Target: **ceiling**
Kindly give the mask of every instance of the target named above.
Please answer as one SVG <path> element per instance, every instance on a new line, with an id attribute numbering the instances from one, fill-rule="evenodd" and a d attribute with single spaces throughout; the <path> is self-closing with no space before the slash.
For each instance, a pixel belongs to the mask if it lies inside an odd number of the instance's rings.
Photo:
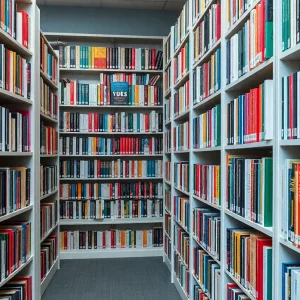
<path id="1" fill-rule="evenodd" d="M 187 0 L 37 0 L 37 5 L 49 5 L 47 6 L 53 5 L 70 6 L 93 7 L 114 8 L 137 9 L 153 10 L 174 11 L 180 11 Z"/>

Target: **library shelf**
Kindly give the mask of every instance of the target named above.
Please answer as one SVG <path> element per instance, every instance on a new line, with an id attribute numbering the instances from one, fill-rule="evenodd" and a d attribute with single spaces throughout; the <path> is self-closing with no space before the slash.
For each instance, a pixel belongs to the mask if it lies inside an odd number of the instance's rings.
<path id="1" fill-rule="evenodd" d="M 186 120 L 190 117 L 189 116 L 190 109 L 185 110 L 187 111 L 182 112 L 173 118 L 173 121 L 177 121 Z"/>
<path id="2" fill-rule="evenodd" d="M 221 39 L 220 39 L 215 43 L 214 43 L 210 49 L 203 55 L 197 59 L 194 63 L 192 68 L 193 70 L 200 65 L 201 65 L 216 51 L 221 45 Z"/>
<path id="3" fill-rule="evenodd" d="M 279 142 L 280 146 L 284 147 L 295 146 L 300 146 L 300 139 L 294 139 L 290 140 L 280 140 Z"/>
<path id="4" fill-rule="evenodd" d="M 203 291 L 206 289 L 204 287 L 200 282 L 194 273 L 192 271 L 192 275 L 197 284 L 199 285 L 202 290 L 202 291 L 208 299 L 212 299 L 208 293 Z"/>
<path id="5" fill-rule="evenodd" d="M 182 150 L 178 151 L 175 151 L 172 153 L 177 154 L 189 154 L 190 150 Z"/>
<path id="6" fill-rule="evenodd" d="M 54 124 L 57 124 L 58 122 L 58 120 L 51 117 L 46 114 L 45 114 L 41 112 L 40 111 L 40 116 L 42 120 L 50 122 Z"/>
<path id="7" fill-rule="evenodd" d="M 60 72 L 63 73 L 71 73 L 69 72 L 76 73 L 141 73 L 143 74 L 144 73 L 149 74 L 147 73 L 154 74 L 160 74 L 164 71 L 162 70 L 145 70 L 125 69 L 104 69 L 80 68 L 60 68 Z"/>
<path id="8" fill-rule="evenodd" d="M 169 126 L 170 125 L 172 121 L 170 120 L 169 120 L 165 122 L 164 125 L 165 126 Z"/>
<path id="9" fill-rule="evenodd" d="M 199 109 L 204 109 L 209 108 L 219 103 L 220 102 L 221 94 L 222 90 L 219 90 L 214 93 L 210 95 L 210 96 L 199 102 L 193 105 L 193 108 L 194 110 Z"/>
<path id="10" fill-rule="evenodd" d="M 168 98 L 170 95 L 172 90 L 171 89 L 170 87 L 168 90 L 168 91 L 165 92 L 164 97 L 164 98 Z"/>
<path id="11" fill-rule="evenodd" d="M 177 247 L 173 246 L 174 251 L 177 253 L 179 257 L 182 262 L 186 267 L 188 270 L 188 266 L 184 259 L 180 253 L 176 248 Z"/>
<path id="12" fill-rule="evenodd" d="M 92 249 L 60 250 L 60 259 L 86 259 L 105 258 L 109 258 L 142 257 L 156 257 L 154 256 L 162 257 L 163 253 L 163 247 L 146 247 L 142 248 L 120 248 L 98 249 Z"/>
<path id="13" fill-rule="evenodd" d="M 40 200 L 43 200 L 58 192 L 58 189 L 56 189 L 52 191 L 51 192 L 40 197 Z"/>
<path id="14" fill-rule="evenodd" d="M 219 146 L 215 147 L 203 148 L 197 149 L 193 149 L 192 151 L 193 153 L 206 152 L 220 151 L 221 150 L 221 146 Z"/>
<path id="15" fill-rule="evenodd" d="M 235 91 L 241 92 L 254 87 L 255 86 L 259 83 L 260 83 L 265 79 L 270 79 L 271 75 L 272 75 L 273 65 L 273 58 L 270 58 L 253 69 L 225 87 L 225 91 L 228 92 L 237 92 Z"/>
<path id="16" fill-rule="evenodd" d="M 171 186 L 172 186 L 172 183 L 169 181 L 165 180 L 165 183 Z"/>
<path id="17" fill-rule="evenodd" d="M 173 216 L 174 221 L 184 230 L 185 230 L 188 235 L 189 233 L 189 232 L 187 228 L 178 220 L 174 217 Z"/>
<path id="18" fill-rule="evenodd" d="M 0 88 L 0 103 L 3 104 L 15 104 L 28 105 L 32 105 L 33 103 L 33 101 L 22 96 L 15 94 L 4 89 Z"/>
<path id="19" fill-rule="evenodd" d="M 193 32 L 197 26 L 201 21 L 204 17 L 210 8 L 212 4 L 216 3 L 218 1 L 214 0 L 211 0 L 207 5 L 201 15 L 197 18 L 193 24 L 192 29 Z"/>
<path id="20" fill-rule="evenodd" d="M 58 158 L 58 154 L 42 154 L 41 153 L 40 158 Z"/>
<path id="21" fill-rule="evenodd" d="M 219 264 L 220 265 L 221 265 L 221 261 L 220 263 L 219 259 L 217 259 L 215 255 L 214 255 L 206 249 L 202 243 L 198 241 L 197 237 L 193 234 L 192 236 L 195 243 L 196 243 L 209 255 L 215 260 L 215 262 Z"/>
<path id="22" fill-rule="evenodd" d="M 59 155 L 60 158 L 75 157 L 85 158 L 92 157 L 106 157 L 111 158 L 113 155 L 114 159 L 116 157 L 141 157 L 139 158 L 148 157 L 161 157 L 164 155 L 162 154 L 117 154 L 119 155 L 114 154 L 102 155 L 98 154 L 84 155 L 77 155 L 70 154 L 66 155 Z"/>
<path id="23" fill-rule="evenodd" d="M 33 152 L 12 152 L 6 151 L 8 152 L 0 152 L 0 156 L 18 157 L 29 157 L 33 155 Z"/>
<path id="24" fill-rule="evenodd" d="M 0 283 L 0 287 L 4 286 L 7 282 L 8 282 L 15 276 L 20 272 L 33 261 L 33 256 L 31 256 L 25 263 L 21 264 L 19 268 L 18 268 L 13 272 L 6 278 L 2 281 Z"/>
<path id="25" fill-rule="evenodd" d="M 49 236 L 58 226 L 58 221 L 45 235 L 42 239 L 41 237 L 41 242 L 40 240 L 41 243 L 46 240 Z"/>
<path id="26" fill-rule="evenodd" d="M 174 274 L 174 279 L 175 277 L 174 284 L 177 290 L 180 295 L 181 298 L 185 300 L 188 299 L 186 300 L 190 300 L 189 296 L 186 293 L 180 283 L 175 272 L 173 272 Z"/>
<path id="27" fill-rule="evenodd" d="M 60 225 L 95 225 L 108 224 L 112 225 L 117 224 L 145 224 L 162 223 L 164 218 L 160 217 L 145 217 L 143 218 L 114 218 L 94 219 L 60 219 Z"/>
<path id="28" fill-rule="evenodd" d="M 165 210 L 171 217 L 171 211 L 167 208 L 165 206 Z"/>
<path id="29" fill-rule="evenodd" d="M 45 83 L 52 89 L 54 90 L 58 90 L 58 86 L 54 83 L 46 73 L 41 70 L 40 69 L 40 74 L 42 78 L 43 78 Z"/>
<path id="30" fill-rule="evenodd" d="M 12 218 L 19 215 L 31 210 L 32 210 L 33 206 L 32 204 L 28 206 L 15 211 L 7 214 L 0 217 L 0 222 L 3 222 L 4 221 Z"/>
<path id="31" fill-rule="evenodd" d="M 210 206 L 215 209 L 220 210 L 221 210 L 221 206 L 217 205 L 207 201 L 207 200 L 202 199 L 202 198 L 195 195 L 193 195 L 193 197 L 194 199 L 199 201 L 205 204 Z"/>
<path id="32" fill-rule="evenodd" d="M 248 9 L 248 10 L 244 12 L 244 13 L 228 30 L 225 34 L 225 39 L 229 39 L 239 31 L 243 26 L 245 22 L 250 16 L 251 11 L 256 7 L 256 5 L 260 3 L 260 0 L 256 0 Z"/>
<path id="33" fill-rule="evenodd" d="M 163 132 L 60 132 L 60 135 L 163 135 Z"/>
<path id="34" fill-rule="evenodd" d="M 300 44 L 297 44 L 297 45 L 288 49 L 280 54 L 280 59 L 284 61 L 299 61 L 300 59 Z"/>
<path id="35" fill-rule="evenodd" d="M 122 181 L 141 180 L 161 180 L 164 178 L 162 177 L 139 177 L 135 178 L 60 178 L 61 181 L 113 181 L 118 180 Z"/>
<path id="36" fill-rule="evenodd" d="M 249 290 L 244 287 L 228 270 L 225 270 L 225 272 L 230 278 L 233 282 L 237 284 L 242 291 L 252 300 L 256 300 L 256 298 L 252 296 L 252 295 Z"/>
<path id="37" fill-rule="evenodd" d="M 165 71 L 170 67 L 171 63 L 171 59 L 168 61 L 167 61 L 163 69 Z"/>
<path id="38" fill-rule="evenodd" d="M 118 108 L 123 109 L 161 109 L 164 107 L 160 105 L 145 106 L 141 106 L 125 105 L 71 105 L 63 104 L 65 105 L 60 105 L 60 108 L 66 108 L 70 109 L 74 108 L 75 109 L 85 108 L 90 108 L 94 109 L 95 108 L 99 108 L 103 110 L 104 108 L 109 109 L 114 109 Z"/>
<path id="39" fill-rule="evenodd" d="M 179 188 L 175 186 L 174 185 L 174 189 L 186 195 L 186 196 L 190 196 L 190 193 Z"/>
<path id="40" fill-rule="evenodd" d="M 0 29 L 0 41 L 5 45 L 9 46 L 9 50 L 10 49 L 14 51 L 23 56 L 30 57 L 33 55 L 32 51 L 31 51 L 25 47 L 15 39 L 7 33 L 4 30 Z M 19 0 L 18 2 L 20 2 Z"/>
<path id="41" fill-rule="evenodd" d="M 273 237 L 273 228 L 271 227 L 265 227 L 257 223 L 255 223 L 246 219 L 245 218 L 238 215 L 232 212 L 227 209 L 225 209 L 225 214 L 226 214 L 231 217 L 251 227 L 256 230 L 261 232 L 270 237 Z"/>
<path id="42" fill-rule="evenodd" d="M 51 281 L 55 273 L 58 269 L 58 266 L 59 260 L 57 257 L 55 261 L 53 264 L 50 269 L 41 283 L 41 294 L 42 296 Z"/>
<path id="43" fill-rule="evenodd" d="M 166 235 L 168 239 L 171 240 L 170 235 L 165 231 L 164 230 L 165 237 Z"/>
<path id="44" fill-rule="evenodd" d="M 189 33 L 187 33 L 182 39 L 180 42 L 180 43 L 177 47 L 173 55 L 175 57 L 177 56 L 182 48 L 189 39 Z"/>
<path id="45" fill-rule="evenodd" d="M 290 242 L 281 237 L 280 236 L 279 241 L 280 243 L 286 247 L 287 247 L 292 250 L 299 254 L 300 254 L 300 248 L 298 248 L 295 246 Z"/>
<path id="46" fill-rule="evenodd" d="M 48 50 L 50 50 L 51 54 L 55 56 L 57 58 L 58 58 L 57 55 L 57 54 L 49 42 L 48 39 L 47 39 L 42 31 L 40 31 L 40 34 L 44 39 L 45 44 L 48 46 Z"/>
<path id="47" fill-rule="evenodd" d="M 186 71 L 183 76 L 179 79 L 177 81 L 174 85 L 174 89 L 178 89 L 187 81 L 188 81 L 190 73 L 190 71 Z"/>
<path id="48" fill-rule="evenodd" d="M 269 141 L 256 142 L 244 144 L 230 145 L 225 145 L 225 150 L 245 149 L 254 149 L 259 148 L 272 147 L 273 145 L 273 140 L 267 140 Z"/>
<path id="49" fill-rule="evenodd" d="M 163 254 L 164 256 L 164 262 L 167 266 L 170 272 L 171 272 L 171 263 L 167 255 L 165 253 Z"/>

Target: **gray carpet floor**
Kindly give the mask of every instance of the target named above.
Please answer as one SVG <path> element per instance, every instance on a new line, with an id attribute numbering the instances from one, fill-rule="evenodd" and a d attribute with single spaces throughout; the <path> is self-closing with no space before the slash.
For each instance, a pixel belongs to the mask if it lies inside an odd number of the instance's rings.
<path id="1" fill-rule="evenodd" d="M 56 273 L 44 294 L 41 300 L 179 300 L 181 299 L 175 287 L 170 281 L 170 273 L 166 265 L 162 262 L 162 258 L 156 257 L 147 257 L 145 258 L 129 258 L 107 259 L 75 260 L 61 260 L 61 268 Z"/>

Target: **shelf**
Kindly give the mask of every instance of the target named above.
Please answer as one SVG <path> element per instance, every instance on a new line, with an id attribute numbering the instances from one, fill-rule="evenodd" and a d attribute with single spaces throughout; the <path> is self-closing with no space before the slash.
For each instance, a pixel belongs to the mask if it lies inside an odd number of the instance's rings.
<path id="1" fill-rule="evenodd" d="M 30 257 L 30 258 L 17 269 L 6 278 L 2 281 L 0 283 L 0 287 L 4 286 L 7 282 L 8 282 L 21 271 L 28 265 L 30 264 L 33 259 L 33 256 Z"/>
<path id="2" fill-rule="evenodd" d="M 26 212 L 32 209 L 33 207 L 33 205 L 29 205 L 29 206 L 20 209 L 11 213 L 4 215 L 0 217 L 0 222 L 2 222 L 6 220 L 10 219 Z"/>
<path id="3" fill-rule="evenodd" d="M 170 151 L 163 153 L 166 155 L 171 155 L 173 153 Z"/>
<path id="4" fill-rule="evenodd" d="M 172 121 L 170 120 L 169 120 L 163 124 L 165 125 L 163 126 L 169 126 L 170 125 Z"/>
<path id="5" fill-rule="evenodd" d="M 225 214 L 226 214 L 239 221 L 263 233 L 268 236 L 272 237 L 273 236 L 273 232 L 272 227 L 265 227 L 257 223 L 255 223 L 244 218 L 232 212 L 227 209 L 225 209 Z"/>
<path id="6" fill-rule="evenodd" d="M 174 221 L 188 234 L 189 234 L 189 232 L 187 228 L 178 220 L 177 221 L 175 217 L 173 217 Z"/>
<path id="7" fill-rule="evenodd" d="M 284 61 L 296 61 L 300 60 L 300 44 L 297 44 L 297 45 L 293 47 L 288 49 L 280 54 L 280 59 Z"/>
<path id="8" fill-rule="evenodd" d="M 61 68 L 59 69 L 61 73 L 67 72 L 82 73 L 144 73 L 149 74 L 147 73 L 155 74 L 159 74 L 163 73 L 163 70 L 142 70 L 124 69 L 95 69 L 73 68 Z"/>
<path id="9" fill-rule="evenodd" d="M 290 140 L 280 140 L 279 142 L 280 146 L 300 146 L 300 139 L 294 139 Z"/>
<path id="10" fill-rule="evenodd" d="M 176 83 L 174 86 L 174 89 L 179 89 L 187 80 L 188 82 L 190 71 L 187 71 Z"/>
<path id="11" fill-rule="evenodd" d="M 46 84 L 51 88 L 55 90 L 58 90 L 58 86 L 54 83 L 46 73 L 41 70 L 40 69 L 40 74 Z"/>
<path id="12" fill-rule="evenodd" d="M 58 265 L 59 259 L 57 258 L 54 263 L 51 267 L 50 269 L 41 283 L 41 294 L 42 296 L 51 281 L 55 273 L 58 269 Z"/>
<path id="13" fill-rule="evenodd" d="M 3 156 L 18 157 L 28 157 L 33 155 L 33 152 L 1 152 L 0 150 L 0 157 Z"/>
<path id="14" fill-rule="evenodd" d="M 216 0 L 211 0 L 207 5 L 203 12 L 196 20 L 193 25 L 192 30 L 193 32 L 197 26 L 201 21 L 207 13 L 211 6 L 213 4 L 217 2 Z"/>
<path id="15" fill-rule="evenodd" d="M 164 69 L 163 67 L 164 72 L 170 67 L 171 63 L 171 59 L 169 59 L 169 61 L 165 64 Z"/>
<path id="16" fill-rule="evenodd" d="M 174 250 L 177 254 L 182 262 L 186 267 L 188 270 L 189 268 L 187 264 L 182 256 L 173 244 L 173 248 Z"/>
<path id="17" fill-rule="evenodd" d="M 60 219 L 60 225 L 94 225 L 109 224 L 113 225 L 114 224 L 144 224 L 163 223 L 163 217 L 146 217 L 142 218 L 123 218 L 99 219 Z"/>
<path id="18" fill-rule="evenodd" d="M 164 230 L 165 237 L 166 235 L 168 239 L 171 240 L 170 235 L 165 231 Z"/>
<path id="19" fill-rule="evenodd" d="M 46 240 L 53 231 L 58 227 L 58 222 L 56 225 L 49 230 L 41 240 L 40 243 L 41 243 Z"/>
<path id="20" fill-rule="evenodd" d="M 85 259 L 108 258 L 114 258 L 137 257 L 161 257 L 163 254 L 163 247 L 146 247 L 144 248 L 122 248 L 124 249 L 118 248 L 100 249 L 64 250 L 60 250 L 60 259 Z"/>
<path id="21" fill-rule="evenodd" d="M 191 195 L 190 194 L 190 193 L 183 190 L 174 186 L 174 189 L 186 195 L 187 196 Z"/>
<path id="22" fill-rule="evenodd" d="M 285 240 L 281 237 L 280 236 L 279 241 L 280 243 L 286 247 L 287 247 L 292 250 L 299 254 L 300 254 L 300 248 L 298 248 L 295 246 L 290 242 Z"/>
<path id="23" fill-rule="evenodd" d="M 55 189 L 55 190 L 45 195 L 40 197 L 40 200 L 44 200 L 45 198 L 49 197 L 59 191 L 57 190 L 59 189 Z"/>
<path id="24" fill-rule="evenodd" d="M 171 216 L 171 211 L 165 207 L 165 212 Z"/>
<path id="25" fill-rule="evenodd" d="M 174 284 L 181 298 L 185 300 L 188 299 L 188 300 L 190 299 L 184 290 L 179 281 L 177 277 L 175 271 L 174 274 L 174 278 L 175 276 Z"/>
<path id="26" fill-rule="evenodd" d="M 60 158 L 75 157 L 83 158 L 94 157 L 106 157 L 111 158 L 112 156 L 115 157 L 140 157 L 138 158 L 145 157 L 161 157 L 164 155 L 162 154 L 124 154 L 114 155 L 116 154 L 102 155 L 95 154 L 87 155 L 73 155 L 67 154 L 69 155 L 59 155 Z"/>
<path id="27" fill-rule="evenodd" d="M 199 201 L 207 205 L 211 206 L 211 207 L 220 211 L 221 210 L 221 206 L 211 203 L 206 200 L 204 200 L 200 197 L 193 195 L 193 197 L 194 199 Z"/>
<path id="28" fill-rule="evenodd" d="M 162 177 L 138 177 L 136 178 L 59 178 L 61 182 L 62 181 L 110 181 L 115 180 L 120 181 L 143 180 L 161 180 L 164 178 Z"/>
<path id="29" fill-rule="evenodd" d="M 273 58 L 270 58 L 270 59 L 264 62 L 253 69 L 225 87 L 225 92 L 242 91 L 252 88 L 258 84 L 260 82 L 265 79 L 270 79 L 272 74 L 273 66 Z M 266 75 L 270 75 L 269 77 Z"/>
<path id="30" fill-rule="evenodd" d="M 207 293 L 203 291 L 205 290 L 205 289 L 199 281 L 197 277 L 196 278 L 195 274 L 192 273 L 192 275 L 197 284 L 199 285 L 203 293 L 205 294 L 208 299 L 211 299 Z"/>
<path id="31" fill-rule="evenodd" d="M 173 57 L 176 57 L 179 53 L 182 48 L 189 39 L 189 32 L 187 32 L 187 33 L 183 38 L 178 46 L 174 52 Z"/>
<path id="32" fill-rule="evenodd" d="M 221 90 L 219 90 L 217 91 L 205 99 L 193 105 L 193 108 L 194 110 L 199 109 L 203 109 L 203 110 L 209 107 L 211 107 L 219 103 L 220 103 L 221 94 Z"/>
<path id="33" fill-rule="evenodd" d="M 42 154 L 41 153 L 40 158 L 58 158 L 58 154 Z"/>
<path id="34" fill-rule="evenodd" d="M 163 132 L 142 132 L 144 133 L 138 132 L 61 132 L 58 134 L 63 135 L 163 135 Z"/>
<path id="35" fill-rule="evenodd" d="M 243 287 L 241 283 L 239 283 L 229 271 L 225 270 L 226 274 L 230 277 L 233 282 L 237 284 L 242 291 L 252 300 L 256 300 L 256 298 L 252 296 L 252 295 L 249 290 L 247 290 L 244 286 Z"/>
<path id="36" fill-rule="evenodd" d="M 221 151 L 221 147 L 219 146 L 215 147 L 205 148 L 197 149 L 193 149 L 192 151 L 193 153 L 206 152 Z"/>
<path id="37" fill-rule="evenodd" d="M 182 150 L 180 151 L 175 151 L 172 153 L 177 154 L 187 154 L 191 151 L 189 150 Z"/>
<path id="38" fill-rule="evenodd" d="M 1 43 L 2 43 L 10 49 L 15 51 L 19 54 L 23 56 L 30 57 L 32 56 L 32 52 L 17 41 L 11 36 L 1 29 L 0 30 L 0 39 Z M 21 2 L 23 1 L 19 1 L 17 2 Z M 29 3 L 28 1 L 27 3 Z"/>
<path id="39" fill-rule="evenodd" d="M 48 121 L 52 123 L 57 124 L 58 122 L 58 120 L 51 117 L 41 112 L 40 113 L 41 120 Z"/>
<path id="40" fill-rule="evenodd" d="M 32 105 L 32 100 L 30 100 L 24 97 L 5 90 L 1 88 L 0 89 L 0 103 L 3 104 L 17 104 L 28 105 Z"/>
<path id="41" fill-rule="evenodd" d="M 45 36 L 41 30 L 40 35 L 44 37 L 44 41 L 45 43 L 48 47 L 48 49 L 52 54 L 53 55 L 58 59 L 59 59 L 59 58 L 56 53 L 52 46 L 51 45 L 48 41 L 46 37 Z M 32 0 L 28 0 L 30 1 Z"/>
<path id="42" fill-rule="evenodd" d="M 174 116 L 173 121 L 178 121 L 185 120 L 189 118 L 189 115 L 190 109 L 187 109 L 187 110 L 183 112 L 176 116 Z"/>
<path id="43" fill-rule="evenodd" d="M 125 109 L 163 109 L 163 106 L 159 105 L 149 106 L 142 106 L 124 105 L 60 105 L 60 108 L 68 108 L 68 109 L 72 108 L 76 109 L 85 108 L 94 108 L 105 109 L 103 108 L 114 109 L 116 108 Z"/>
<path id="44" fill-rule="evenodd" d="M 164 98 L 168 98 L 170 96 L 172 89 L 171 91 L 171 87 L 164 95 Z"/>
<path id="45" fill-rule="evenodd" d="M 171 186 L 172 186 L 172 183 L 169 181 L 165 180 L 165 183 Z"/>
<path id="46" fill-rule="evenodd" d="M 163 199 L 163 197 L 155 196 L 151 197 L 143 197 L 137 198 L 139 197 L 134 198 L 126 197 L 121 197 L 113 198 L 115 197 L 110 197 L 104 198 L 106 197 L 100 197 L 97 199 L 94 198 L 90 199 L 75 199 L 71 197 L 72 198 L 60 198 L 60 201 L 80 201 L 97 200 L 138 200 L 156 200 Z"/>
<path id="47" fill-rule="evenodd" d="M 270 141 L 266 141 L 250 143 L 245 144 L 229 145 L 225 146 L 225 150 L 245 149 L 251 149 L 260 148 L 271 147 L 273 146 L 273 142 L 272 140 Z"/>

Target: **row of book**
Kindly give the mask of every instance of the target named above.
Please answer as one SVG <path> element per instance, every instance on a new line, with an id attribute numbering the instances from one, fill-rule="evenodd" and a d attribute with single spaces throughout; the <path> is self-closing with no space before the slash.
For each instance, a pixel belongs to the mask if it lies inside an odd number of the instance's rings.
<path id="1" fill-rule="evenodd" d="M 164 139 L 165 147 L 164 149 L 165 153 L 170 153 L 172 149 L 171 131 L 172 130 L 166 130 L 164 133 Z"/>
<path id="2" fill-rule="evenodd" d="M 163 204 L 162 199 L 151 200 L 149 199 L 141 199 L 139 200 L 96 200 L 78 201 L 80 200 L 72 201 L 60 201 L 60 219 L 115 219 L 136 218 L 140 218 L 163 217 Z"/>
<path id="3" fill-rule="evenodd" d="M 175 127 L 173 127 L 173 147 L 174 151 L 186 151 L 190 149 L 190 122 L 188 121 L 185 122 L 180 124 Z"/>
<path id="4" fill-rule="evenodd" d="M 41 121 L 40 128 L 40 154 L 54 155 L 58 153 L 58 144 L 57 146 L 58 138 L 58 133 L 55 128 L 54 128 L 50 126 L 46 126 L 43 121 Z"/>
<path id="5" fill-rule="evenodd" d="M 221 239 L 220 235 L 221 231 L 221 222 L 220 213 L 215 211 L 211 209 L 199 208 L 195 208 L 193 211 L 193 235 L 202 248 L 209 252 L 211 256 L 220 261 L 220 243 Z"/>
<path id="6" fill-rule="evenodd" d="M 43 35 L 41 35 L 40 38 L 40 51 L 41 67 L 41 71 L 45 73 L 50 79 L 53 83 L 57 84 L 58 71 L 57 60 L 56 56 L 52 54 L 49 50 L 49 47 Z"/>
<path id="7" fill-rule="evenodd" d="M 246 219 L 266 227 L 272 227 L 273 188 L 273 159 L 268 157 L 251 157 L 228 155 L 227 157 L 226 170 L 227 175 L 226 196 L 226 209 L 227 209 L 245 218 Z"/>
<path id="8" fill-rule="evenodd" d="M 45 279 L 52 266 L 53 266 L 57 259 L 58 255 L 58 238 L 56 234 L 51 234 L 46 240 L 41 243 L 40 259 L 41 265 L 41 282 Z"/>
<path id="9" fill-rule="evenodd" d="M 177 21 L 172 29 L 173 33 L 172 35 L 174 39 L 174 44 L 173 48 L 175 52 L 178 47 L 179 47 L 182 41 L 188 33 L 190 25 L 189 24 L 189 2 L 185 3 L 181 12 L 178 18 L 177 17 Z"/>
<path id="10" fill-rule="evenodd" d="M 227 231 L 226 243 L 227 247 L 227 251 L 226 268 L 238 282 L 256 299 L 273 299 L 272 296 L 272 239 L 259 232 L 257 232 L 252 229 L 234 229 L 228 228 Z"/>
<path id="11" fill-rule="evenodd" d="M 193 86 L 194 104 L 200 103 L 221 89 L 221 50 L 219 47 L 210 57 L 208 61 L 201 65 L 196 67 L 196 71 L 193 72 L 193 80 L 194 84 Z"/>
<path id="12" fill-rule="evenodd" d="M 6 108 L 0 106 L 0 152 L 31 152 L 31 139 L 30 124 L 30 111 L 26 110 L 22 111 L 13 111 Z"/>
<path id="13" fill-rule="evenodd" d="M 194 62 L 200 59 L 204 54 L 208 52 L 221 37 L 221 6 L 220 2 L 215 4 L 211 5 L 211 7 L 206 13 L 204 17 L 200 23 L 196 27 L 193 34 L 194 36 Z"/>
<path id="14" fill-rule="evenodd" d="M 188 193 L 189 191 L 189 162 L 176 162 L 178 163 L 174 163 L 174 187 Z"/>
<path id="15" fill-rule="evenodd" d="M 187 297 L 189 298 L 189 285 L 190 275 L 189 268 L 185 263 L 181 257 L 180 254 L 175 251 L 174 256 L 174 270 L 176 277 Z"/>
<path id="16" fill-rule="evenodd" d="M 57 120 L 58 116 L 58 97 L 52 90 L 44 81 L 42 77 L 40 77 L 40 105 L 41 113 L 42 113 L 56 120 Z"/>
<path id="17" fill-rule="evenodd" d="M 90 178 L 129 178 L 162 177 L 162 160 L 123 160 L 119 159 L 111 161 L 103 161 L 95 159 L 93 160 L 60 160 L 60 178 L 79 178 L 83 179 Z"/>
<path id="18" fill-rule="evenodd" d="M 300 270 L 300 263 L 298 262 L 290 262 L 288 263 L 283 263 L 282 266 L 282 300 L 297 300 L 299 295 Z"/>
<path id="19" fill-rule="evenodd" d="M 226 107 L 227 115 L 227 144 L 230 145 L 244 144 L 248 143 L 265 141 L 273 139 L 273 101 L 274 103 L 273 94 L 273 80 L 265 80 L 259 87 L 251 89 L 248 93 L 239 96 L 228 103 Z"/>
<path id="20" fill-rule="evenodd" d="M 15 167 L 5 168 L 1 167 L 0 170 L 0 216 L 5 215 L 26 207 L 30 204 L 31 182 L 31 175 L 30 168 L 22 167 Z"/>
<path id="21" fill-rule="evenodd" d="M 61 200 L 81 200 L 116 199 L 144 199 L 163 198 L 163 192 L 162 183 L 158 182 L 144 181 L 146 182 L 140 181 L 139 182 L 129 183 L 116 182 L 112 183 L 69 183 L 60 183 L 59 189 Z"/>
<path id="22" fill-rule="evenodd" d="M 190 262 L 190 258 L 189 254 L 190 248 L 189 234 L 180 226 L 176 224 L 174 224 L 174 238 L 173 242 L 175 249 L 175 251 L 179 254 L 181 259 L 182 259 L 184 264 L 188 267 L 189 267 Z"/>
<path id="23" fill-rule="evenodd" d="M 188 231 L 189 231 L 189 217 L 190 205 L 189 198 L 187 197 L 174 196 L 173 201 L 173 212 L 175 220 L 183 227 Z"/>
<path id="24" fill-rule="evenodd" d="M 40 196 L 42 197 L 52 192 L 58 188 L 57 184 L 58 174 L 57 165 L 40 165 Z"/>
<path id="25" fill-rule="evenodd" d="M 84 133 L 91 132 L 139 132 L 143 133 L 148 132 L 162 132 L 163 114 L 152 111 L 149 113 L 134 113 L 118 112 L 109 114 L 107 113 L 92 113 L 66 112 L 60 111 L 60 132 L 80 132 Z"/>
<path id="26" fill-rule="evenodd" d="M 77 230 L 73 231 L 60 231 L 60 244 L 61 250 L 85 249 L 98 249 L 133 248 L 162 247 L 163 241 L 163 236 L 161 227 L 154 227 L 151 229 L 138 230 L 128 229 L 126 230 L 112 229 L 104 231 L 81 231 Z"/>
<path id="27" fill-rule="evenodd" d="M 52 200 L 45 202 L 41 202 L 40 207 L 40 236 L 41 240 L 57 223 L 58 219 L 58 205 L 56 200 Z"/>
<path id="28" fill-rule="evenodd" d="M 165 123 L 170 122 L 171 118 L 171 97 L 167 98 L 169 99 L 165 99 L 164 104 L 164 121 Z"/>
<path id="29" fill-rule="evenodd" d="M 128 85 L 128 83 L 122 82 L 118 83 L 117 81 L 113 80 L 113 75 L 105 74 L 103 76 L 106 80 L 100 80 L 100 83 L 79 83 L 78 80 L 72 81 L 68 79 L 62 79 L 61 82 L 61 100 L 60 98 L 61 105 L 82 105 L 99 106 L 122 105 L 127 105 L 136 107 L 153 106 L 157 106 L 161 105 L 161 90 L 159 86 L 153 84 L 160 78 L 157 76 L 152 78 L 151 81 L 147 80 L 142 80 L 147 82 L 147 84 L 142 84 L 144 83 Z M 117 93 L 119 89 L 121 85 L 124 96 L 120 102 Z M 147 79 L 146 75 L 140 75 Z M 106 78 L 106 76 L 111 76 L 112 78 Z"/>
<path id="30" fill-rule="evenodd" d="M 173 68 L 174 80 L 174 84 L 176 84 L 179 80 L 183 78 L 183 77 L 189 70 L 189 52 L 190 46 L 189 42 L 186 42 L 177 55 L 174 59 L 173 62 Z"/>
<path id="31" fill-rule="evenodd" d="M 211 3 L 211 1 L 209 0 L 192 0 L 192 23 L 194 24 L 198 21 L 200 17 L 202 17 L 204 12 L 205 12 L 207 8 Z"/>
<path id="32" fill-rule="evenodd" d="M 1 298 L 11 300 L 9 299 L 20 300 L 31 300 L 33 299 L 32 294 L 32 277 L 30 276 L 15 276 L 10 280 L 3 286 L 1 287 L 0 292 L 0 296 Z"/>
<path id="33" fill-rule="evenodd" d="M 113 47 L 97 47 L 93 46 L 71 45 L 65 46 L 60 44 L 59 49 L 59 64 L 60 68 L 72 68 L 95 69 L 118 69 L 125 70 L 123 69 L 136 70 L 162 70 L 163 60 L 162 52 L 154 48 L 135 48 Z"/>
<path id="34" fill-rule="evenodd" d="M 220 206 L 221 204 L 220 175 L 221 177 L 220 170 L 220 165 L 214 165 L 194 164 L 193 167 L 194 180 L 193 181 L 193 194 L 197 197 L 210 203 Z"/>
<path id="35" fill-rule="evenodd" d="M 273 56 L 273 12 L 272 1 L 267 0 L 257 4 L 255 8 L 250 13 L 250 19 L 247 20 L 242 29 L 228 40 L 226 44 L 227 52 L 226 84 L 230 84 L 257 66 Z"/>
<path id="36" fill-rule="evenodd" d="M 221 105 L 217 104 L 213 108 L 193 119 L 193 149 L 211 148 L 221 146 Z"/>
<path id="37" fill-rule="evenodd" d="M 0 259 L 1 263 L 1 281 L 3 281 L 23 264 L 26 263 L 31 256 L 31 222 L 15 221 L 8 221 L 6 222 L 2 222 L 0 226 L 0 234 L 2 254 Z"/>
<path id="38" fill-rule="evenodd" d="M 233 283 L 228 283 L 226 287 L 227 300 L 246 300 L 250 299 L 242 290 L 237 284 Z M 271 300 L 271 298 L 265 298 L 263 299 L 270 300 Z"/>
<path id="39" fill-rule="evenodd" d="M 163 154 L 163 139 L 160 137 L 116 137 L 112 138 L 100 137 L 66 137 L 62 136 L 64 137 L 60 137 L 59 144 L 59 154 L 62 155 L 115 155 L 146 155 Z"/>
<path id="40" fill-rule="evenodd" d="M 173 118 L 189 110 L 190 106 L 190 84 L 189 79 L 185 84 L 178 89 L 179 90 L 174 93 L 173 108 L 174 114 Z"/>
<path id="41" fill-rule="evenodd" d="M 25 99 L 30 99 L 31 83 L 31 63 L 27 62 L 25 58 L 22 57 L 17 53 L 13 51 L 6 48 L 4 44 L 0 44 L 0 62 L 1 60 L 0 69 L 0 88 L 1 88 L 18 95 L 27 98 Z"/>

